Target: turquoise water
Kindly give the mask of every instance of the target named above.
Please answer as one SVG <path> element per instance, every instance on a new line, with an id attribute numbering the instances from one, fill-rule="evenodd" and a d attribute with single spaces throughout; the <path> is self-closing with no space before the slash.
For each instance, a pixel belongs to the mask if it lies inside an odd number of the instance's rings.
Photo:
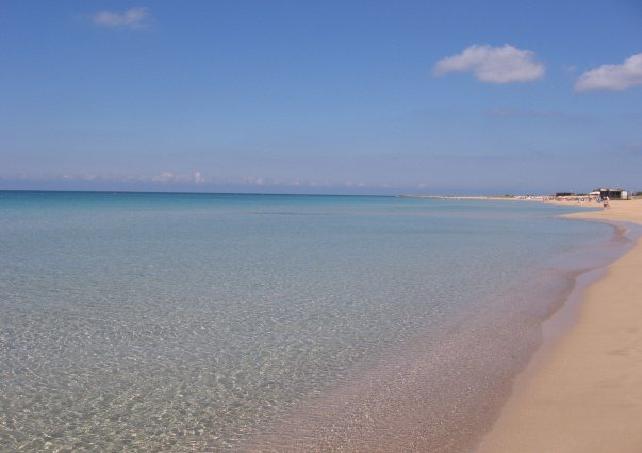
<path id="1" fill-rule="evenodd" d="M 536 324 L 550 308 L 546 291 L 558 291 L 568 282 L 561 277 L 581 264 L 564 258 L 610 238 L 613 229 L 603 224 L 562 220 L 554 216 L 570 209 L 525 202 L 450 201 L 378 197 L 29 192 L 0 192 L 0 450 L 56 448 L 119 450 L 128 448 L 153 450 L 234 449 L 249 441 L 271 443 L 265 432 L 277 432 L 292 412 L 377 368 L 376 361 L 393 351 L 428 350 L 439 353 L 443 338 L 486 326 L 496 332 L 503 313 Z M 536 341 L 531 333 L 510 338 L 515 350 L 506 351 L 506 344 L 487 343 L 490 354 L 475 354 L 481 364 L 460 380 L 476 382 L 505 358 L 527 352 Z M 451 385 L 442 389 L 445 408 L 464 397 Z M 519 281 L 531 282 L 529 291 L 514 291 Z M 423 380 L 435 383 L 428 362 Z"/>

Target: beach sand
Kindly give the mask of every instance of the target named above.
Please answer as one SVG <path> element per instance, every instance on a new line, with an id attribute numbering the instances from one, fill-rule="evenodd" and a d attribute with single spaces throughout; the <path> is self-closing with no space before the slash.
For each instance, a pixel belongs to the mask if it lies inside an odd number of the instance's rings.
<path id="1" fill-rule="evenodd" d="M 583 296 L 578 315 L 571 328 L 565 333 L 517 380 L 512 394 L 490 432 L 484 437 L 478 448 L 479 452 L 642 452 L 642 242 L 638 241 L 631 250 L 607 269 L 605 275 L 587 289 Z M 608 221 L 615 220 L 642 223 L 642 200 L 612 201 L 609 209 L 572 214 L 568 217 Z"/>

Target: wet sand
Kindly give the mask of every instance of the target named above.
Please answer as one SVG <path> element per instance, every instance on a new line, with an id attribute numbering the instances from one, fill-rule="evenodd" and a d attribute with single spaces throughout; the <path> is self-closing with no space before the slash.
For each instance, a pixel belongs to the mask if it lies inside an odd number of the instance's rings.
<path id="1" fill-rule="evenodd" d="M 575 323 L 540 359 L 536 360 L 516 382 L 513 393 L 490 432 L 485 436 L 478 448 L 479 452 L 641 452 L 642 446 L 642 241 L 638 241 L 627 254 L 608 267 L 604 276 L 586 290 Z M 612 201 L 610 209 L 570 214 L 571 218 L 642 223 L 642 200 Z"/>

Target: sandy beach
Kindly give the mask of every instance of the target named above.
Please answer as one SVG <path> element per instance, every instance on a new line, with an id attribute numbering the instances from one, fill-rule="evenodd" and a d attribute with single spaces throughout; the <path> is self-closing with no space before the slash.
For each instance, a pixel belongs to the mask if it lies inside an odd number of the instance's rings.
<path id="1" fill-rule="evenodd" d="M 490 432 L 482 439 L 478 452 L 642 452 L 642 279 L 639 274 L 642 267 L 642 242 L 638 241 L 627 254 L 608 267 L 604 276 L 588 288 L 583 296 L 578 315 L 571 328 L 565 333 L 517 379 L 513 393 Z M 609 209 L 571 214 L 573 218 L 642 223 L 642 200 L 612 201 Z"/>

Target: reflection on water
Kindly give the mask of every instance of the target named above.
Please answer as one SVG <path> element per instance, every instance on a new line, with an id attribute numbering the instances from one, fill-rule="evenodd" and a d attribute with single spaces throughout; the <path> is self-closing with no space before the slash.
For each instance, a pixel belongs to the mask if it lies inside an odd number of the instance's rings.
<path id="1" fill-rule="evenodd" d="M 517 280 L 536 273 L 560 250 L 569 252 L 610 232 L 609 226 L 553 219 L 559 208 L 530 204 L 472 203 L 368 197 L 308 197 L 61 193 L 1 193 L 0 203 L 0 450 L 59 448 L 115 450 L 129 448 L 172 451 L 235 448 L 252 438 L 268 443 L 309 400 L 309 415 L 317 403 L 341 395 L 364 369 L 388 376 L 395 359 L 402 362 L 393 373 L 404 382 L 412 382 L 413 365 L 449 378 L 435 380 L 429 385 L 453 387 L 443 393 L 446 408 L 471 389 L 451 384 L 457 363 L 467 362 L 476 381 L 497 351 L 477 355 L 454 347 L 479 329 L 488 329 L 496 318 L 487 311 L 510 307 L 516 300 L 501 296 Z M 367 393 L 379 396 L 379 413 L 385 413 L 392 394 Z M 396 392 L 424 390 L 426 383 L 400 387 Z M 397 394 L 394 401 L 422 400 Z M 523 350 L 531 339 L 515 347 Z"/>

